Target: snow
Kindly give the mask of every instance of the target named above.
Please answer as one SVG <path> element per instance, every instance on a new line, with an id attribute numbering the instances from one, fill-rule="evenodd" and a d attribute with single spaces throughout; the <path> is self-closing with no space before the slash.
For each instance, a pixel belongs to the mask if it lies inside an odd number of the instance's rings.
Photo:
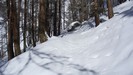
<path id="1" fill-rule="evenodd" d="M 86 25 L 82 26 L 79 30 L 77 30 L 70 34 L 68 34 L 62 37 L 53 37 L 49 39 L 50 40 L 42 44 L 37 45 L 36 47 L 31 49 L 25 53 L 24 53 L 19 56 L 14 58 L 1 68 L 1 72 L 0 74 L 9 75 L 133 75 L 133 37 L 133 31 L 132 33 L 133 27 L 133 1 L 128 1 L 114 8 L 115 13 L 119 13 L 112 18 L 112 19 L 108 20 L 105 22 L 101 23 L 98 27 L 89 29 L 90 28 Z"/>
<path id="2" fill-rule="evenodd" d="M 67 28 L 67 30 L 73 30 L 71 29 L 78 27 L 76 26 L 80 25 L 80 22 L 78 21 L 74 21 L 76 22 L 72 22 Z"/>

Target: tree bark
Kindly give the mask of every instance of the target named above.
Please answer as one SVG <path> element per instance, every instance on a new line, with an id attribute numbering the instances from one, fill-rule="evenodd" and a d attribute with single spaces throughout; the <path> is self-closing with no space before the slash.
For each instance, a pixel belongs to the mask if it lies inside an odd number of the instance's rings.
<path id="1" fill-rule="evenodd" d="M 45 22 L 46 16 L 45 18 L 46 14 L 45 11 L 46 13 L 45 8 L 45 0 L 40 0 L 39 4 L 40 2 L 39 15 L 39 38 L 41 43 L 45 42 L 46 40 L 47 42 L 47 37 L 45 33 Z"/>
<path id="2" fill-rule="evenodd" d="M 107 0 L 107 4 L 108 12 L 108 17 L 109 19 L 113 17 L 114 16 L 113 11 L 112 4 L 111 0 Z"/>
<path id="3" fill-rule="evenodd" d="M 7 1 L 7 9 L 8 7 L 7 11 L 8 23 L 8 42 L 7 46 L 8 54 L 8 60 L 12 60 L 10 59 L 14 58 L 13 45 L 13 29 L 11 25 L 11 18 L 10 20 L 11 16 L 11 7 L 10 2 L 12 1 L 8 0 Z"/>
<path id="4" fill-rule="evenodd" d="M 13 38 L 14 46 L 15 56 L 16 56 L 20 54 L 21 54 L 20 47 L 20 41 L 19 38 L 20 40 L 19 33 L 19 25 L 17 23 L 17 15 L 16 8 L 16 4 L 15 0 L 11 0 L 11 24 L 13 27 Z"/>
<path id="5" fill-rule="evenodd" d="M 24 45 L 23 51 L 25 52 L 26 50 L 26 46 L 27 48 L 26 43 L 26 38 L 27 26 L 27 0 L 25 0 L 24 7 L 24 20 L 23 33 L 23 37 L 24 41 L 23 45 Z"/>
<path id="6" fill-rule="evenodd" d="M 35 31 L 34 24 L 35 24 L 34 19 L 34 0 L 32 0 L 32 37 L 33 47 L 37 46 L 36 45 L 35 38 L 35 32 L 34 29 Z"/>
<path id="7" fill-rule="evenodd" d="M 98 4 L 97 0 L 94 0 L 95 6 L 94 4 L 94 8 L 95 12 L 94 11 L 95 17 L 95 22 L 96 26 L 98 26 L 100 22 L 98 10 Z"/>
<path id="8" fill-rule="evenodd" d="M 55 1 L 54 6 L 55 7 L 54 10 L 54 21 L 53 19 L 54 23 L 54 34 L 52 35 L 57 36 L 58 35 L 57 30 L 57 1 Z"/>
<path id="9" fill-rule="evenodd" d="M 58 16 L 59 17 L 58 22 L 59 20 L 58 25 L 58 35 L 62 34 L 61 33 L 61 0 L 58 0 L 58 7 L 59 11 Z"/>

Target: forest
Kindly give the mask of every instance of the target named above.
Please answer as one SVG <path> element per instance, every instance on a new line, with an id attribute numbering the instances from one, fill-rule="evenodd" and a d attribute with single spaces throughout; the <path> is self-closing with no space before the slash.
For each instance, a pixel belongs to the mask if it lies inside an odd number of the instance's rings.
<path id="1" fill-rule="evenodd" d="M 102 21 L 99 16 L 104 15 L 108 16 L 109 19 L 113 17 L 114 16 L 113 7 L 125 2 L 127 0 L 1 0 L 0 3 L 0 60 L 6 59 L 10 60 L 15 57 L 19 55 L 24 52 L 26 52 L 29 48 L 34 47 L 39 43 L 42 43 L 48 41 L 48 38 L 50 38 L 53 36 L 58 36 L 62 35 L 63 31 L 67 30 L 67 29 L 72 22 L 78 21 L 80 24 L 85 21 L 89 21 L 89 19 L 93 19 L 95 22 L 94 27 L 97 27 Z M 19 47 L 23 46 L 22 47 L 22 48 Z"/>
<path id="2" fill-rule="evenodd" d="M 133 31 L 132 33 L 133 27 L 133 0 L 0 0 L 0 75 L 133 75 Z"/>

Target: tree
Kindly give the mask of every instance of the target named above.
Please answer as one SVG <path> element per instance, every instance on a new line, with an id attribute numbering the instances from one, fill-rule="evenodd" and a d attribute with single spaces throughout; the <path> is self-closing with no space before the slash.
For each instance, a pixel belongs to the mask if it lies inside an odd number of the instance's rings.
<path id="1" fill-rule="evenodd" d="M 27 25 L 27 0 L 25 0 L 24 7 L 24 23 L 23 30 L 23 34 L 24 44 L 23 42 L 24 46 L 24 51 L 23 49 L 24 53 L 26 50 L 26 46 L 27 48 L 26 43 L 26 37 Z"/>
<path id="2" fill-rule="evenodd" d="M 77 21 L 82 22 L 86 20 L 89 20 L 87 19 L 91 16 L 89 15 L 90 11 L 89 12 L 90 8 L 90 4 L 91 0 L 70 0 L 70 3 L 68 8 L 69 14 L 70 19 L 68 19 L 72 22 L 73 21 Z"/>
<path id="3" fill-rule="evenodd" d="M 108 12 L 108 17 L 109 19 L 113 17 L 114 16 L 113 11 L 112 4 L 111 0 L 107 0 L 107 4 Z"/>
<path id="4" fill-rule="evenodd" d="M 39 4 L 40 2 L 39 15 L 39 38 L 41 43 L 45 42 L 46 40 L 47 42 L 47 37 L 45 33 L 45 22 L 46 16 L 45 18 L 46 14 L 45 8 L 46 10 L 45 5 L 45 0 L 38 0 L 40 1 Z"/>
<path id="5" fill-rule="evenodd" d="M 35 30 L 34 32 L 35 28 L 35 24 L 34 20 L 35 22 L 34 17 L 34 0 L 32 0 L 32 37 L 33 47 L 37 46 L 36 45 L 35 38 Z"/>
<path id="6" fill-rule="evenodd" d="M 78 21 L 82 22 L 88 19 L 89 15 L 89 9 L 88 5 L 89 1 L 87 0 L 77 0 L 80 1 L 79 4 L 80 2 L 79 7 L 80 5 L 79 10 L 80 20 Z"/>
<path id="7" fill-rule="evenodd" d="M 61 7 L 62 3 L 61 0 L 58 0 L 58 35 L 60 35 L 61 31 Z"/>
<path id="8" fill-rule="evenodd" d="M 60 35 L 61 31 L 60 33 L 61 25 L 61 0 L 55 0 L 55 4 L 54 13 L 54 36 L 56 36 Z"/>
<path id="9" fill-rule="evenodd" d="M 98 26 L 100 22 L 98 10 L 98 4 L 97 0 L 94 0 L 94 9 L 95 21 L 96 26 Z"/>
<path id="10" fill-rule="evenodd" d="M 10 59 L 14 58 L 13 45 L 13 29 L 11 23 L 11 18 L 10 20 L 11 16 L 11 2 L 10 4 L 11 1 L 10 0 L 6 0 L 7 4 L 7 11 L 8 25 L 8 42 L 7 46 L 8 54 L 8 60 L 12 60 Z"/>
<path id="11" fill-rule="evenodd" d="M 102 15 L 105 11 L 104 4 L 105 6 L 104 1 L 105 0 L 98 0 L 99 8 L 98 6 L 100 15 L 102 12 Z"/>
<path id="12" fill-rule="evenodd" d="M 79 7 L 78 2 L 77 0 L 70 0 L 70 3 L 68 8 L 69 14 L 69 18 L 70 22 L 74 21 L 78 21 L 79 19 L 79 15 L 78 17 L 79 13 L 79 9 L 80 11 Z"/>
<path id="13" fill-rule="evenodd" d="M 11 24 L 13 27 L 13 38 L 14 46 L 15 56 L 19 55 L 20 53 L 21 55 L 20 46 L 20 42 L 19 38 L 20 40 L 19 33 L 19 25 L 17 23 L 18 20 L 17 19 L 16 4 L 16 1 L 15 0 L 11 0 L 11 16 L 10 14 L 11 18 Z"/>
<path id="14" fill-rule="evenodd" d="M 63 20 L 62 27 L 64 30 L 66 27 L 65 23 L 66 24 L 65 16 L 66 18 L 65 6 L 66 6 L 65 3 L 66 5 L 65 0 L 63 0 L 62 3 L 62 16 Z"/>

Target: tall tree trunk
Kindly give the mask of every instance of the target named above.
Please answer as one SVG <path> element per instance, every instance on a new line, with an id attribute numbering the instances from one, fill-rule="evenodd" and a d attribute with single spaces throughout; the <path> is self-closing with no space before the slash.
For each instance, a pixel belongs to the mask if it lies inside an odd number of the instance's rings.
<path id="1" fill-rule="evenodd" d="M 13 29 L 11 23 L 11 7 L 10 2 L 12 1 L 8 0 L 7 1 L 7 9 L 8 7 L 7 11 L 8 23 L 8 42 L 7 46 L 8 54 L 8 60 L 12 59 L 13 58 L 14 58 L 13 45 Z"/>
<path id="2" fill-rule="evenodd" d="M 113 17 L 114 16 L 113 11 L 112 4 L 111 0 L 107 0 L 108 13 L 108 17 L 109 19 Z"/>
<path id="3" fill-rule="evenodd" d="M 59 17 L 58 22 L 59 20 L 58 25 L 58 35 L 60 35 L 61 31 L 61 0 L 58 0 L 58 7 L 59 11 L 58 15 Z"/>
<path id="4" fill-rule="evenodd" d="M 13 39 L 14 43 L 15 55 L 16 56 L 20 54 L 21 54 L 20 47 L 20 42 L 19 38 L 20 40 L 19 33 L 19 25 L 17 25 L 17 18 L 16 5 L 16 1 L 15 0 L 11 0 L 11 13 L 12 11 L 11 16 L 11 24 L 13 27 Z"/>
<path id="5" fill-rule="evenodd" d="M 26 46 L 27 48 L 26 43 L 26 37 L 27 25 L 27 0 L 25 0 L 24 7 L 24 20 L 23 33 L 24 44 L 23 42 L 24 46 L 23 52 L 24 51 L 25 53 L 26 49 Z"/>
<path id="6" fill-rule="evenodd" d="M 28 28 L 27 26 L 28 32 L 28 38 L 27 43 L 28 41 L 28 46 L 31 46 L 32 44 L 32 18 L 31 20 L 32 16 L 31 13 L 32 15 L 32 10 L 30 9 L 32 9 L 30 5 L 29 7 L 28 10 L 29 8 L 29 13 L 30 15 L 28 17 Z M 30 2 L 31 0 L 28 1 Z"/>
<path id="7" fill-rule="evenodd" d="M 49 37 L 51 37 L 51 32 L 50 34 L 51 29 L 49 21 L 50 16 L 49 18 L 49 13 L 50 15 L 49 6 L 49 0 L 46 0 L 46 13 L 47 11 L 46 16 L 46 22 L 45 20 L 46 24 L 46 31 Z"/>
<path id="8" fill-rule="evenodd" d="M 77 5 L 75 0 L 70 0 L 70 12 L 72 13 L 68 13 L 71 15 L 72 21 L 76 21 L 82 19 L 80 18 L 79 18 L 76 12 L 77 11 L 76 7 Z M 80 12 L 80 11 L 79 10 L 79 12 Z M 80 13 L 80 15 L 81 15 L 81 14 Z"/>
<path id="9" fill-rule="evenodd" d="M 98 4 L 97 0 L 94 0 L 95 6 L 94 4 L 95 14 L 94 12 L 95 16 L 95 22 L 96 26 L 98 26 L 100 22 L 98 10 Z"/>
<path id="10" fill-rule="evenodd" d="M 54 34 L 52 35 L 57 36 L 58 35 L 57 32 L 57 1 L 55 1 L 54 6 L 55 7 L 54 10 L 54 21 L 53 19 L 54 23 Z"/>
<path id="11" fill-rule="evenodd" d="M 65 16 L 66 18 L 65 14 L 66 16 L 65 11 L 65 1 L 63 0 L 63 24 L 62 28 L 65 30 L 66 29 L 65 22 Z"/>
<path id="12" fill-rule="evenodd" d="M 83 13 L 84 20 L 88 20 L 89 14 L 89 5 L 88 7 L 89 1 L 87 0 L 82 1 L 85 3 L 82 3 L 86 6 L 83 8 L 83 11 L 84 15 Z"/>
<path id="13" fill-rule="evenodd" d="M 45 0 L 38 0 L 40 1 L 39 4 L 40 2 L 39 15 L 39 38 L 41 43 L 45 42 L 46 40 L 47 42 L 47 37 L 45 33 L 45 21 L 46 17 L 45 19 L 46 14 L 45 11 L 46 13 L 45 8 Z"/>
<path id="14" fill-rule="evenodd" d="M 35 32 L 34 29 L 35 31 L 34 24 L 35 24 L 34 19 L 34 0 L 32 0 L 32 37 L 33 47 L 37 46 L 36 45 L 35 38 Z"/>
<path id="15" fill-rule="evenodd" d="M 20 51 L 20 33 L 19 29 L 21 20 L 20 19 L 20 15 L 21 11 L 20 13 L 21 9 L 21 4 L 22 0 L 18 0 L 18 6 L 17 19 L 17 27 L 18 31 L 17 29 L 18 33 L 18 40 L 17 38 L 19 46 L 18 48 Z"/>
<path id="16" fill-rule="evenodd" d="M 38 13 L 39 5 L 37 0 L 36 2 L 37 4 L 35 8 L 36 10 L 35 15 L 36 13 L 35 20 L 35 41 L 38 42 L 39 41 L 38 36 Z"/>
<path id="17" fill-rule="evenodd" d="M 84 2 L 83 4 L 84 0 L 80 0 L 81 4 L 80 11 L 79 10 L 80 14 L 80 22 L 83 22 L 84 16 L 83 17 L 84 12 L 83 14 L 84 8 Z"/>
<path id="18" fill-rule="evenodd" d="M 18 0 L 18 6 L 17 19 L 17 25 L 20 26 L 20 17 L 21 5 L 22 0 Z"/>

